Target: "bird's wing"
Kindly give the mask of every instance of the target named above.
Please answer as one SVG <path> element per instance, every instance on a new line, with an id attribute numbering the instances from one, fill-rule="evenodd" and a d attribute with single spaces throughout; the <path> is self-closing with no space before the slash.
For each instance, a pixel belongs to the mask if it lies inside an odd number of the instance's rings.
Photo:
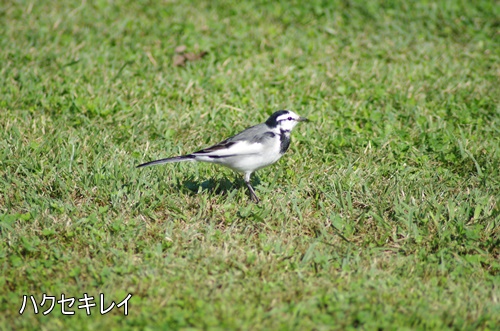
<path id="1" fill-rule="evenodd" d="M 229 150 L 235 143 L 236 142 L 231 142 L 227 140 L 223 141 L 210 147 L 197 151 L 191 154 L 198 155 L 205 155 L 216 154 L 225 153 L 225 151 Z"/>
<path id="2" fill-rule="evenodd" d="M 226 157 L 242 155 L 258 154 L 263 151 L 263 145 L 259 143 L 251 143 L 247 141 L 223 141 L 223 142 L 199 151 L 193 153 L 190 155 L 199 156 L 203 156 Z"/>
<path id="3" fill-rule="evenodd" d="M 217 144 L 199 151 L 192 153 L 192 155 L 218 156 L 225 157 L 239 155 L 244 155 L 257 154 L 262 153 L 265 147 L 264 144 L 266 140 L 276 136 L 273 132 L 268 131 L 266 126 L 261 124 L 249 128 L 232 137 L 229 138 Z"/>

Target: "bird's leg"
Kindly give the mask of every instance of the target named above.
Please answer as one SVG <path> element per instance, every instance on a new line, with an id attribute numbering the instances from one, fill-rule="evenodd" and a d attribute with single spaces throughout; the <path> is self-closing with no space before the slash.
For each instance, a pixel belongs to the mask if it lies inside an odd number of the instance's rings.
<path id="1" fill-rule="evenodd" d="M 260 200 L 257 196 L 253 188 L 250 183 L 250 180 L 251 172 L 249 173 L 245 173 L 244 179 L 247 186 L 249 190 L 251 199 L 256 203 L 259 203 L 260 201 Z"/>
<path id="2" fill-rule="evenodd" d="M 246 181 L 245 182 L 250 192 L 250 195 L 252 199 L 255 203 L 259 203 L 260 201 L 255 192 L 253 188 L 250 184 L 250 182 Z"/>

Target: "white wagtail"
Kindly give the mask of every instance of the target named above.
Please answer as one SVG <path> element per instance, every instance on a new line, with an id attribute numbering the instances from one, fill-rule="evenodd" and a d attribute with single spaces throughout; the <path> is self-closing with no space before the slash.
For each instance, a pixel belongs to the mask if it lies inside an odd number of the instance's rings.
<path id="1" fill-rule="evenodd" d="M 257 204 L 259 200 L 253 188 L 250 183 L 251 174 L 255 171 L 270 165 L 279 160 L 289 147 L 291 130 L 295 127 L 298 122 L 309 120 L 299 116 L 293 112 L 288 110 L 281 110 L 272 114 L 265 123 L 259 124 L 249 128 L 213 146 L 198 151 L 191 154 L 161 159 L 142 164 L 136 167 L 142 167 L 167 163 L 187 161 L 196 161 L 214 163 L 222 165 L 244 174 L 244 180 L 250 192 L 251 197 Z"/>

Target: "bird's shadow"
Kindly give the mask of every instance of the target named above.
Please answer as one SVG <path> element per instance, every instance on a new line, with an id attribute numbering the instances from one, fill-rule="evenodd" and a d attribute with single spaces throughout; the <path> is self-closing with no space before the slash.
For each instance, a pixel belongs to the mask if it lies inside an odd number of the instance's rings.
<path id="1" fill-rule="evenodd" d="M 209 192 L 211 194 L 226 195 L 230 192 L 235 189 L 243 189 L 248 191 L 247 187 L 243 179 L 238 177 L 232 181 L 225 177 L 221 178 L 210 178 L 203 181 L 197 180 L 193 175 L 181 182 L 180 180 L 176 185 L 178 190 L 188 189 L 192 195 L 195 195 L 201 191 Z M 254 187 L 260 184 L 260 181 L 258 177 L 256 177 L 251 180 L 251 185 Z M 248 196 L 249 194 L 247 191 L 246 193 Z"/>

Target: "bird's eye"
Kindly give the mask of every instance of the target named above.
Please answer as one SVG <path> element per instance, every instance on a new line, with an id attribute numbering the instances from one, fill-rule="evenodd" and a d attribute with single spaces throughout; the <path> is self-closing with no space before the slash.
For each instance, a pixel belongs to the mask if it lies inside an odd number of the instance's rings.
<path id="1" fill-rule="evenodd" d="M 292 117 L 288 117 L 289 122 L 290 121 L 294 119 Z"/>

